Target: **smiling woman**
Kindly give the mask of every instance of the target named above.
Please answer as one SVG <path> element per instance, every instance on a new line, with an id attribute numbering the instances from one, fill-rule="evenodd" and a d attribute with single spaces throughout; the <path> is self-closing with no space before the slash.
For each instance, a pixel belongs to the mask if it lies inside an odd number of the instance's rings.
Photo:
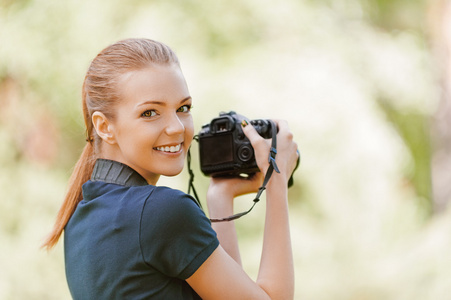
<path id="1" fill-rule="evenodd" d="M 177 175 L 182 171 L 186 154 L 190 146 L 194 133 L 192 117 L 190 111 L 192 101 L 184 78 L 179 66 L 175 64 L 154 65 L 123 75 L 117 86 L 122 99 L 116 106 L 116 113 L 113 120 L 109 120 L 101 111 L 93 112 L 92 120 L 97 133 L 106 143 L 102 146 L 102 154 L 103 158 L 121 162 L 131 167 L 147 180 L 148 184 L 156 184 L 160 175 L 171 176 Z"/>
<path id="2" fill-rule="evenodd" d="M 267 185 L 267 215 L 261 267 L 257 282 L 251 280 L 242 268 L 233 221 L 213 226 L 195 200 L 183 192 L 165 187 L 156 187 L 160 175 L 175 176 L 181 172 L 194 132 L 191 112 L 192 100 L 176 56 L 168 46 L 155 41 L 140 38 L 121 41 L 106 48 L 93 60 L 85 78 L 83 89 L 83 109 L 87 132 L 87 143 L 72 175 L 67 194 L 58 215 L 54 228 L 44 246 L 52 249 L 64 231 L 64 248 L 67 280 L 72 297 L 78 299 L 291 299 L 294 292 L 294 275 L 288 217 L 287 183 L 297 160 L 297 147 L 285 121 L 278 121 L 278 154 L 277 163 L 281 172 L 273 176 Z M 210 215 L 231 215 L 234 197 L 255 191 L 262 185 L 261 173 L 250 178 L 212 179 L 207 196 Z M 252 126 L 246 126 L 243 131 L 252 143 L 260 171 L 268 168 L 269 142 L 263 139 Z"/>

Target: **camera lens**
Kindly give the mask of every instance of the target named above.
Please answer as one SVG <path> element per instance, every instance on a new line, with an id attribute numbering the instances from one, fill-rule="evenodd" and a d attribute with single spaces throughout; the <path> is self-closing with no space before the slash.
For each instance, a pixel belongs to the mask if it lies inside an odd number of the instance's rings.
<path id="1" fill-rule="evenodd" d="M 250 160 L 252 158 L 253 154 L 253 149 L 248 145 L 242 145 L 238 150 L 238 157 L 241 161 L 246 162 Z"/>

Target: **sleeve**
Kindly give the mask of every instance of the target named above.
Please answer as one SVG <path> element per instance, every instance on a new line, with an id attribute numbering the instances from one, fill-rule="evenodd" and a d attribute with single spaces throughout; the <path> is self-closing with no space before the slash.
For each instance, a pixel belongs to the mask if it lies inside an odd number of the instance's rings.
<path id="1" fill-rule="evenodd" d="M 179 278 L 184 280 L 190 277 L 204 262 L 209 257 L 219 244 L 215 231 L 212 229 L 210 221 L 205 214 L 190 196 L 180 191 L 167 188 L 157 188 L 146 201 L 143 210 L 141 218 L 140 235 L 140 239 L 142 254 L 145 262 L 161 272 L 167 276 Z"/>

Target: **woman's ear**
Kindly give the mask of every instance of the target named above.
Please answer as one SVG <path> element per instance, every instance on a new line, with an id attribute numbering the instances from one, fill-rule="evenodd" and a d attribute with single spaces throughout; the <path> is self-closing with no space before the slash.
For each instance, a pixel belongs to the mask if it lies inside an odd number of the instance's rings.
<path id="1" fill-rule="evenodd" d="M 92 122 L 95 129 L 98 135 L 101 139 L 109 144 L 114 144 L 116 143 L 114 134 L 113 130 L 114 126 L 111 124 L 107 118 L 102 112 L 97 111 L 93 113 L 92 118 Z"/>

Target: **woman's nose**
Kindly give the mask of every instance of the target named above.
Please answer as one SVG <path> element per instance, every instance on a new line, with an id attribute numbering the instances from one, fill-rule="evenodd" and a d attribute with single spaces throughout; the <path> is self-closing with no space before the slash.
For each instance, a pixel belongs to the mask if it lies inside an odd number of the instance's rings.
<path id="1" fill-rule="evenodd" d="M 180 119 L 176 113 L 175 113 L 168 119 L 168 123 L 165 129 L 166 133 L 169 135 L 179 134 L 184 132 L 185 131 L 185 127 L 183 123 Z"/>

